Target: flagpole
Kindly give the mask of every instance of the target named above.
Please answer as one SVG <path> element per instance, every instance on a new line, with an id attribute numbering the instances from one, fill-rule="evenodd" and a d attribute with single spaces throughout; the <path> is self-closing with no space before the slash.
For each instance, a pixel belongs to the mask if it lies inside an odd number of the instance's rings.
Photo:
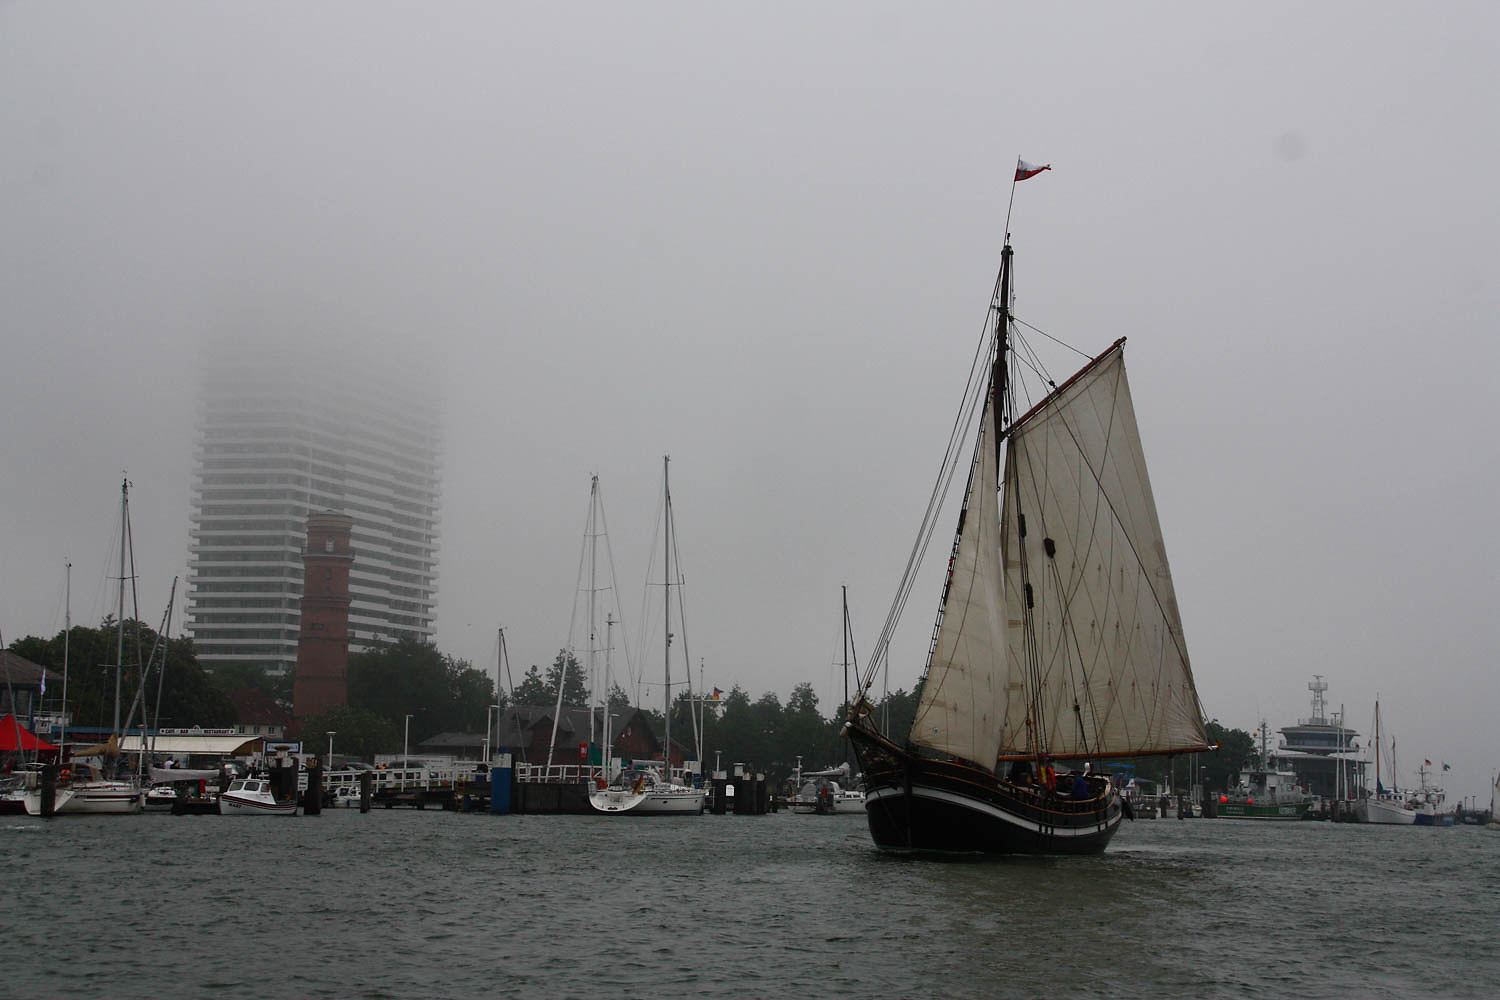
<path id="1" fill-rule="evenodd" d="M 1015 188 L 1019 177 L 1021 160 L 1018 155 L 1016 163 L 1016 168 L 1013 172 L 1013 177 L 1007 209 L 1007 215 L 1005 225 L 1005 230 L 1006 241 L 1008 242 L 1010 229 L 1009 224 L 1013 205 Z"/>

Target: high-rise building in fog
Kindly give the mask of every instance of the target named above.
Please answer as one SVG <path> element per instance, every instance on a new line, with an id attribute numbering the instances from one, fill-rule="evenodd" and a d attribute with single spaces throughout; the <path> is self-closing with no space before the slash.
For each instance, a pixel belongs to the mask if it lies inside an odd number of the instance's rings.
<path id="1" fill-rule="evenodd" d="M 212 354 L 204 367 L 199 394 L 186 623 L 201 663 L 210 670 L 231 663 L 253 664 L 280 673 L 294 669 L 298 650 L 306 521 L 310 513 L 329 511 L 352 517 L 349 626 L 351 654 L 407 635 L 430 638 L 433 632 L 439 521 L 439 423 L 430 385 L 411 369 L 384 368 L 355 354 L 243 341 Z"/>

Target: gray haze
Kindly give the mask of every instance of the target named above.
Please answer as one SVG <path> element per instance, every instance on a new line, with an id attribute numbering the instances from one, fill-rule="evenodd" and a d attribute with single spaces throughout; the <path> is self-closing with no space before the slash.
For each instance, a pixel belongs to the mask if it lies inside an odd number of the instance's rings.
<path id="1" fill-rule="evenodd" d="M 1017 155 L 1054 168 L 1016 190 L 1017 315 L 1091 354 L 1126 334 L 1135 398 L 1201 695 L 1208 714 L 1242 729 L 1308 715 L 1307 682 L 1316 672 L 1366 735 L 1376 694 L 1409 774 L 1425 757 L 1450 763 L 1449 795 L 1484 795 L 1499 757 L 1495 647 L 1497 444 L 1496 250 L 1500 9 L 1490 3 L 1211 6 L 779 4 L 727 5 L 35 4 L 0 7 L 0 559 L 0 623 L 5 639 L 61 628 L 64 556 L 74 560 L 74 620 L 96 624 L 112 604 L 109 562 L 120 471 L 129 470 L 143 618 L 158 619 L 173 575 L 186 573 L 196 362 L 211 338 L 299 328 L 429 359 L 440 374 L 446 420 L 438 645 L 488 667 L 503 624 L 517 673 L 567 643 L 591 474 L 600 474 L 628 627 L 636 635 L 663 453 L 671 453 L 691 648 L 710 686 L 779 694 L 811 680 L 827 713 L 840 701 L 839 584 L 847 583 L 861 654 L 872 644 L 917 526 L 998 267 L 1010 177 Z M 893 650 L 891 686 L 910 688 L 922 667 L 941 567 L 931 566 Z"/>

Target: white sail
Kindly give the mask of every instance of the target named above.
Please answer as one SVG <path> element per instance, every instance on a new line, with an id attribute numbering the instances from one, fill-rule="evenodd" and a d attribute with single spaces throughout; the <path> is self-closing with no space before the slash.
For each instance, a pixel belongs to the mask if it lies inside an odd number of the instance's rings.
<path id="1" fill-rule="evenodd" d="M 1001 743 L 1001 724 L 1006 716 L 1007 702 L 1017 694 L 1005 689 L 1006 614 L 1004 604 L 999 507 L 991 398 L 983 409 L 965 511 L 949 573 L 943 616 L 909 741 L 937 752 L 992 767 Z"/>
<path id="2" fill-rule="evenodd" d="M 1044 751 L 1056 755 L 1120 755 L 1202 747 L 1206 741 L 1201 707 L 1193 682 L 1181 622 L 1124 369 L 1121 340 L 1015 424 L 1008 441 L 1002 547 L 1005 553 L 1008 647 L 1004 685 L 1021 695 L 1007 704 L 1001 754 Z M 1032 642 L 1027 642 L 1025 617 L 1027 583 L 1030 588 Z M 1029 712 L 1041 723 L 1036 738 L 1028 733 Z"/>

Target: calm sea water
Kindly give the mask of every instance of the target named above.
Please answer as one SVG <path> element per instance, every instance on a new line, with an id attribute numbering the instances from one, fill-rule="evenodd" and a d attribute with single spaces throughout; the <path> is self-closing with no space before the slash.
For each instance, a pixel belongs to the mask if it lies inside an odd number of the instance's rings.
<path id="1" fill-rule="evenodd" d="M 1312 823 L 1262 824 L 1212 820 L 1127 822 L 1105 855 L 1091 858 L 933 861 L 895 858 L 874 851 L 862 817 L 770 816 L 645 819 L 557 816 L 503 817 L 434 812 L 333 810 L 318 817 L 247 819 L 157 816 L 0 819 L 0 931 L 6 946 L 0 995 L 148 997 L 907 997 L 1202 996 L 1283 998 L 1457 996 L 1494 997 L 1500 972 L 1500 835 L 1478 828 L 1404 829 Z"/>

